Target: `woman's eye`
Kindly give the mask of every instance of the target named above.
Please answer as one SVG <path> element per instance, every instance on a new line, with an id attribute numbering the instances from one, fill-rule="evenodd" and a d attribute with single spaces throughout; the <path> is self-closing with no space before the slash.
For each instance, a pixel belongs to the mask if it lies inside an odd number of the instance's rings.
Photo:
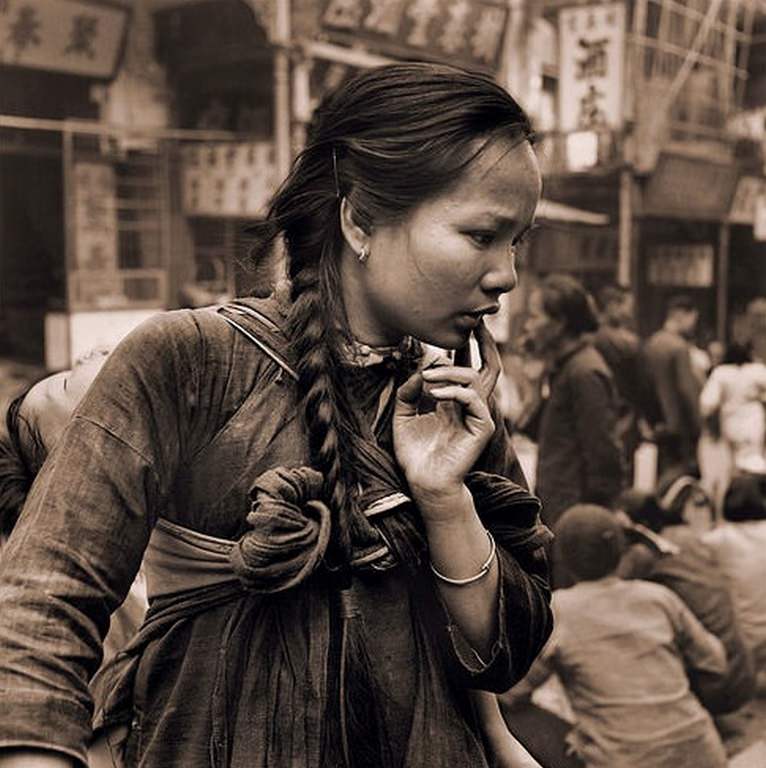
<path id="1" fill-rule="evenodd" d="M 512 245 L 516 248 L 528 242 L 533 233 L 539 228 L 539 225 L 533 224 L 513 240 Z"/>
<path id="2" fill-rule="evenodd" d="M 495 239 L 496 235 L 494 232 L 482 231 L 471 231 L 466 234 L 474 241 L 474 243 L 480 247 L 489 247 Z"/>

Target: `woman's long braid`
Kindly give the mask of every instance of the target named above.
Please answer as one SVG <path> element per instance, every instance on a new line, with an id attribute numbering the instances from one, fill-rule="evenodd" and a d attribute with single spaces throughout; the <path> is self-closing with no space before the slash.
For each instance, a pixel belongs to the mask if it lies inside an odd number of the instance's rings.
<path id="1" fill-rule="evenodd" d="M 337 326 L 337 318 L 343 317 L 337 260 L 325 244 L 318 266 L 307 265 L 292 274 L 293 301 L 289 324 L 298 375 L 298 389 L 307 428 L 312 465 L 324 475 L 325 500 L 331 511 L 331 540 L 326 559 L 338 589 L 340 615 L 338 697 L 338 744 L 332 738 L 326 746 L 327 753 L 350 768 L 358 766 L 387 766 L 386 745 L 380 713 L 375 712 L 376 684 L 364 629 L 352 587 L 351 564 L 354 537 L 359 521 L 356 503 L 353 452 L 356 419 L 340 375 L 341 361 L 338 348 L 342 335 Z"/>
<path id="2" fill-rule="evenodd" d="M 344 387 L 338 374 L 340 363 L 334 350 L 337 331 L 331 324 L 328 291 L 322 289 L 322 268 L 306 266 L 293 277 L 293 304 L 290 319 L 291 338 L 294 346 L 299 391 L 309 438 L 309 447 L 313 465 L 325 478 L 325 499 L 331 511 L 332 521 L 331 551 L 329 559 L 333 567 L 349 568 L 352 551 L 353 507 L 354 501 L 347 484 L 353 463 L 350 459 L 350 448 L 348 430 L 340 426 L 350 418 L 349 410 L 341 405 L 347 398 L 339 397 Z"/>

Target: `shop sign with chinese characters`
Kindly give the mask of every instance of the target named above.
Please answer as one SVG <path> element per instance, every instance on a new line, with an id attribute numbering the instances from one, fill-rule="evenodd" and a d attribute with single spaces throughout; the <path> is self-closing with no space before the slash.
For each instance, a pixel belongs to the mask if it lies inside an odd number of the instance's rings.
<path id="1" fill-rule="evenodd" d="M 118 265 L 118 233 L 116 191 L 116 176 L 113 166 L 103 163 L 77 162 L 73 167 L 73 204 L 72 208 L 73 222 L 72 258 L 69 267 L 72 302 L 78 306 L 104 307 L 122 303 L 124 299 Z"/>
<path id="2" fill-rule="evenodd" d="M 214 142 L 196 144 L 184 147 L 182 151 L 183 203 L 184 214 L 192 216 L 241 217 L 259 217 L 264 215 L 268 201 L 276 189 L 278 181 L 273 144 L 269 142 Z"/>
<path id="3" fill-rule="evenodd" d="M 126 9 L 70 0 L 0 0 L 0 64 L 12 65 L 101 78 L 112 77 L 115 73 L 125 34 L 128 13 Z"/>
<path id="4" fill-rule="evenodd" d="M 625 9 L 623 3 L 607 3 L 562 9 L 559 14 L 559 58 L 560 64 L 559 91 L 559 127 L 562 132 L 620 129 L 622 122 L 623 72 L 625 37 Z"/>
<path id="5" fill-rule="evenodd" d="M 664 244 L 650 248 L 648 266 L 648 284 L 654 286 L 703 288 L 712 286 L 714 273 L 714 249 L 712 244 L 702 243 L 698 244 Z"/>
<path id="6" fill-rule="evenodd" d="M 507 3 L 499 0 L 323 0 L 320 19 L 323 32 L 334 41 L 351 44 L 364 44 L 368 49 L 396 57 L 434 59 L 492 71 L 499 69 L 503 40 L 509 11 Z"/>

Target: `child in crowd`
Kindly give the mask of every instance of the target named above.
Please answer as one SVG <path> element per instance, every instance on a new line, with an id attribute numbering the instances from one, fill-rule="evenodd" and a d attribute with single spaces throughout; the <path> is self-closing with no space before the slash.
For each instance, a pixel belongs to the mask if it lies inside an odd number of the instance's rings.
<path id="1" fill-rule="evenodd" d="M 523 683 L 510 696 L 524 697 L 555 671 L 560 677 L 578 721 L 569 739 L 589 768 L 724 768 L 726 764 L 725 751 L 711 718 L 690 689 L 687 671 L 719 679 L 726 675 L 726 656 L 722 643 L 708 632 L 674 593 L 662 585 L 641 581 L 623 581 L 615 574 L 624 550 L 624 534 L 614 514 L 605 508 L 589 505 L 576 505 L 563 514 L 556 528 L 562 560 L 576 582 L 574 586 L 556 591 L 553 598 L 555 620 L 553 635 Z"/>

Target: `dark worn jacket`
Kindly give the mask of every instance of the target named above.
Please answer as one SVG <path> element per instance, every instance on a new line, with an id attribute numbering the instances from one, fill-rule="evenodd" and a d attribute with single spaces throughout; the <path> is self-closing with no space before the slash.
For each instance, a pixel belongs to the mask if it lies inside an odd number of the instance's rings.
<path id="1" fill-rule="evenodd" d="M 617 397 L 612 375 L 604 360 L 590 342 L 585 340 L 557 361 L 548 378 L 548 396 L 543 408 L 539 432 L 536 492 L 543 502 L 543 519 L 551 527 L 566 509 L 576 503 L 587 502 L 609 506 L 622 488 L 623 468 L 621 449 L 617 436 Z"/>
<path id="2" fill-rule="evenodd" d="M 656 401 L 647 369 L 639 337 L 633 332 L 624 328 L 602 325 L 593 336 L 593 345 L 604 359 L 612 373 L 618 394 L 623 402 L 638 416 L 642 416 L 653 422 L 656 411 Z"/>
<path id="3" fill-rule="evenodd" d="M 100 660 L 100 643 L 112 612 L 129 590 L 158 517 L 210 537 L 236 540 L 247 531 L 251 486 L 268 469 L 306 465 L 309 454 L 292 381 L 280 365 L 210 310 L 186 310 L 157 316 L 129 335 L 111 355 L 39 476 L 0 563 L 0 747 L 27 746 L 57 750 L 84 762 L 93 709 L 88 683 Z M 160 768 L 328 766 L 322 734 L 334 721 L 340 670 L 332 587 L 313 575 L 291 590 L 270 595 L 215 588 L 162 610 L 161 632 L 149 631 L 137 654 L 128 693 L 112 703 L 108 689 L 101 698 L 99 713 L 102 723 L 130 721 L 129 764 Z M 524 674 L 551 630 L 545 560 L 533 556 L 523 567 L 504 545 L 504 523 L 488 515 L 485 524 L 496 534 L 500 567 L 499 632 L 489 657 L 482 660 L 469 648 L 443 607 L 424 560 L 419 568 L 388 567 L 376 576 L 374 568 L 354 581 L 378 687 L 380 710 L 391 735 L 394 762 L 408 768 L 487 764 L 467 694 L 468 688 L 506 689 Z M 383 365 L 344 373 L 363 413 L 371 422 L 392 372 Z M 518 465 L 503 428 L 499 428 L 476 468 L 519 478 Z M 273 319 L 276 339 L 281 317 L 272 302 L 252 302 Z M 390 407 L 380 434 L 382 448 L 390 450 Z"/>
<path id="4" fill-rule="evenodd" d="M 651 336 L 645 344 L 644 354 L 661 410 L 661 417 L 665 432 L 669 435 L 680 439 L 684 446 L 693 446 L 700 435 L 699 397 L 701 390 L 699 382 L 693 371 L 689 344 L 682 336 L 662 328 Z"/>

